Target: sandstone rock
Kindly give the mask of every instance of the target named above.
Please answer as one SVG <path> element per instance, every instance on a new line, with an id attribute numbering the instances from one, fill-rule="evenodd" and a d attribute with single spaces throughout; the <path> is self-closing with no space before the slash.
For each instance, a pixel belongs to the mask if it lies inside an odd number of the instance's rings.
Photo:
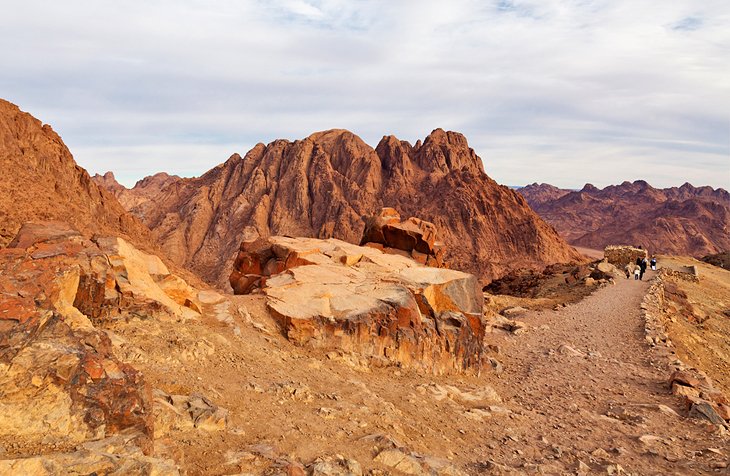
<path id="1" fill-rule="evenodd" d="M 382 244 L 386 253 L 390 249 L 402 250 L 421 264 L 438 267 L 446 267 L 443 259 L 444 251 L 443 243 L 437 241 L 437 229 L 435 224 L 412 217 L 400 223 L 400 216 L 393 208 L 383 208 L 379 216 L 364 216 L 365 228 L 360 244 L 365 246 L 369 243 Z"/>
<path id="2" fill-rule="evenodd" d="M 318 458 L 311 466 L 311 476 L 363 476 L 362 466 L 354 460 L 337 455 L 333 457 Z"/>
<path id="3" fill-rule="evenodd" d="M 336 240 L 297 239 L 284 237 L 271 237 L 250 244 L 244 243 L 236 259 L 230 283 L 237 292 L 249 292 L 261 285 L 267 297 L 267 307 L 278 321 L 289 339 L 297 344 L 323 348 L 334 348 L 371 357 L 383 358 L 403 366 L 423 368 L 438 373 L 480 368 L 484 323 L 481 316 L 483 297 L 475 276 L 453 270 L 425 267 L 405 257 L 386 254 L 374 248 L 357 246 Z M 282 264 L 270 268 L 287 270 L 273 276 L 265 274 L 267 267 L 260 264 L 272 260 Z M 343 264 L 342 256 L 359 256 L 358 260 L 349 266 Z M 263 275 L 251 275 L 255 270 Z"/>
<path id="4" fill-rule="evenodd" d="M 603 260 L 596 265 L 596 269 L 602 273 L 609 275 L 615 278 L 620 278 L 625 276 L 623 272 L 613 264 L 609 262 L 607 258 Z"/>
<path id="5" fill-rule="evenodd" d="M 28 446 L 66 447 L 119 434 L 133 435 L 134 445 L 147 452 L 151 450 L 153 420 L 151 393 L 139 371 L 115 358 L 109 334 L 95 327 L 107 321 L 121 319 L 126 315 L 144 314 L 148 319 L 186 313 L 156 282 L 173 277 L 160 260 L 140 252 L 121 239 L 97 238 L 95 243 L 65 224 L 36 222 L 23 226 L 9 248 L 0 249 L 0 384 L 0 437 L 11 437 Z M 165 285 L 168 291 L 192 291 L 182 280 L 175 279 L 173 285 Z M 60 455 L 54 461 L 66 461 L 69 457 Z M 31 459 L 17 464 L 34 464 Z"/>
<path id="6" fill-rule="evenodd" d="M 383 450 L 373 460 L 408 475 L 422 475 L 427 474 L 419 462 L 416 458 L 397 449 Z"/>
<path id="7" fill-rule="evenodd" d="M 509 307 L 501 311 L 501 314 L 506 317 L 511 318 L 527 313 L 529 311 L 523 307 L 519 306 L 515 306 L 517 307 Z"/>
<path id="8" fill-rule="evenodd" d="M 146 456 L 134 443 L 133 439 L 126 436 L 120 435 L 113 437 L 86 443 L 78 451 L 67 453 L 47 453 L 40 456 L 12 459 L 0 459 L 0 474 L 16 475 L 53 476 L 64 474 L 84 475 L 103 474 L 115 475 L 144 474 L 163 476 L 178 476 L 179 472 L 173 461 Z"/>
<path id="9" fill-rule="evenodd" d="M 158 389 L 154 391 L 155 401 L 155 437 L 158 438 L 176 429 L 196 428 L 207 431 L 218 431 L 226 429 L 228 422 L 228 410 L 219 407 L 205 397 L 199 394 L 194 394 L 189 396 L 177 395 L 170 395 Z"/>
<path id="10" fill-rule="evenodd" d="M 694 388 L 698 388 L 702 385 L 698 378 L 686 371 L 679 370 L 674 372 L 670 378 L 670 385 L 676 384 Z"/>

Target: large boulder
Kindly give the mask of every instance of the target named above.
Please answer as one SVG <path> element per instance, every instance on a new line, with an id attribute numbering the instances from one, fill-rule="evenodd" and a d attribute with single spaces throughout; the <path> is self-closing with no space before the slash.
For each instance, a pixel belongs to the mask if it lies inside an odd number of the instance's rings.
<path id="1" fill-rule="evenodd" d="M 395 209 L 386 207 L 382 209 L 379 215 L 367 216 L 363 217 L 365 226 L 360 245 L 380 245 L 380 247 L 376 246 L 386 252 L 397 250 L 404 252 L 415 260 L 428 266 L 445 267 L 443 242 L 437 241 L 437 229 L 434 224 L 414 217 L 402 222 L 398 213 Z"/>
<path id="2" fill-rule="evenodd" d="M 231 285 L 237 293 L 262 292 L 267 296 L 267 306 L 289 339 L 296 344 L 358 353 L 378 361 L 440 373 L 478 369 L 481 363 L 484 323 L 482 317 L 483 296 L 476 277 L 459 271 L 426 267 L 407 257 L 385 253 L 371 247 L 354 245 L 334 239 L 324 240 L 305 238 L 271 237 L 243 243 L 231 275 Z"/>

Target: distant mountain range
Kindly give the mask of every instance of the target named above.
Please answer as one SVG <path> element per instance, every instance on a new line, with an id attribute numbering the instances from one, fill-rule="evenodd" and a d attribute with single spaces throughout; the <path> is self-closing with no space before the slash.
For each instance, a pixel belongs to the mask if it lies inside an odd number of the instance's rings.
<path id="1" fill-rule="evenodd" d="M 626 244 L 641 245 L 652 252 L 700 257 L 730 249 L 730 195 L 726 190 L 707 186 L 695 187 L 688 183 L 678 187 L 659 189 L 653 187 L 643 180 L 610 186 L 600 189 L 590 184 L 577 191 L 566 190 L 547 184 L 534 183 L 518 190 L 534 210 L 549 223 L 570 243 L 576 246 L 600 249 L 610 244 Z"/>

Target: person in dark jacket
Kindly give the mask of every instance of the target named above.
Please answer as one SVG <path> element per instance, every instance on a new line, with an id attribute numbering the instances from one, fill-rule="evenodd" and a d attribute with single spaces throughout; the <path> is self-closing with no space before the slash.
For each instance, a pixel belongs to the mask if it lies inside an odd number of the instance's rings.
<path id="1" fill-rule="evenodd" d="M 656 257 L 653 256 L 650 261 L 650 265 L 652 270 L 656 271 L 657 267 L 656 269 L 657 262 Z"/>

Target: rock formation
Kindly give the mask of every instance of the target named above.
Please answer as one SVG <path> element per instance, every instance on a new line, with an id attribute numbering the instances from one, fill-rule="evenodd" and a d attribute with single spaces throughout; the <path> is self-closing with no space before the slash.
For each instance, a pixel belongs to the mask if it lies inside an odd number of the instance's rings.
<path id="1" fill-rule="evenodd" d="M 563 191 L 546 193 L 546 185 L 526 187 L 520 190 L 534 210 L 557 230 L 571 244 L 600 250 L 609 244 L 624 243 L 639 245 L 653 253 L 699 256 L 730 250 L 730 194 L 723 189 L 714 189 L 710 187 L 694 187 L 687 183 L 679 187 L 660 189 L 653 188 L 644 180 L 609 186 L 601 190 L 588 183 L 581 191 Z"/>
<path id="2" fill-rule="evenodd" d="M 226 162 L 195 179 L 183 179 L 169 183 L 154 199 L 156 209 L 139 216 L 155 232 L 167 255 L 194 270 L 210 282 L 225 285 L 233 260 L 221 266 L 221 256 L 234 256 L 240 242 L 240 231 L 251 224 L 261 236 L 280 235 L 326 238 L 334 237 L 353 243 L 360 241 L 365 225 L 362 217 L 376 214 L 382 207 L 393 207 L 405 216 L 416 216 L 433 223 L 440 229 L 447 251 L 444 258 L 452 267 L 474 273 L 486 280 L 518 267 L 541 268 L 550 263 L 580 260 L 580 256 L 534 213 L 519 194 L 495 182 L 485 174 L 481 160 L 468 145 L 464 135 L 436 129 L 423 141 L 414 145 L 386 135 L 374 150 L 355 135 L 345 130 L 332 130 L 316 133 L 298 141 L 277 140 L 267 145 L 258 144 L 242 158 L 236 153 Z"/>
<path id="3" fill-rule="evenodd" d="M 63 222 L 32 222 L 24 225 L 9 246 L 0 250 L 0 383 L 0 443 L 10 439 L 22 447 L 40 445 L 56 449 L 73 448 L 81 443 L 125 434 L 128 457 L 140 464 L 147 460 L 141 455 L 129 450 L 129 444 L 148 454 L 151 450 L 153 434 L 153 403 L 149 387 L 140 372 L 114 355 L 110 338 L 100 327 L 109 322 L 140 315 L 157 318 L 183 320 L 199 316 L 196 292 L 177 276 L 171 274 L 159 258 L 139 251 L 121 238 L 100 236 L 91 241 Z M 66 462 L 93 461 L 104 466 L 99 454 L 89 450 L 85 453 L 49 456 L 50 461 Z M 0 464 L 19 472 L 30 461 Z"/>
<path id="4" fill-rule="evenodd" d="M 636 262 L 637 258 L 648 258 L 648 254 L 646 250 L 625 245 L 609 245 L 604 250 L 604 256 L 607 261 L 622 270 L 627 264 Z"/>
<path id="5" fill-rule="evenodd" d="M 414 217 L 402 222 L 397 211 L 391 208 L 383 208 L 379 215 L 364 217 L 365 227 L 360 244 L 377 248 L 388 253 L 397 253 L 410 257 L 422 264 L 434 267 L 447 267 L 443 258 L 445 251 L 443 242 L 437 241 L 437 229 L 434 224 Z"/>
<path id="6" fill-rule="evenodd" d="M 63 220 L 69 222 L 84 233 L 101 233 L 125 236 L 138 245 L 149 245 L 153 240 L 148 229 L 125 210 L 112 195 L 98 187 L 83 168 L 76 165 L 71 154 L 60 138 L 49 125 L 45 125 L 9 102 L 0 99 L 0 212 L 0 246 L 6 245 L 15 235 L 23 222 L 30 220 Z"/>
<path id="7" fill-rule="evenodd" d="M 476 276 L 457 271 L 423 266 L 409 258 L 387 254 L 371 247 L 353 245 L 336 239 L 322 240 L 306 238 L 268 237 L 243 242 L 230 277 L 231 286 L 238 295 L 261 288 L 267 297 L 267 306 L 290 340 L 301 345 L 354 352 L 383 362 L 424 369 L 437 373 L 480 369 L 484 328 L 482 317 L 483 298 Z"/>

